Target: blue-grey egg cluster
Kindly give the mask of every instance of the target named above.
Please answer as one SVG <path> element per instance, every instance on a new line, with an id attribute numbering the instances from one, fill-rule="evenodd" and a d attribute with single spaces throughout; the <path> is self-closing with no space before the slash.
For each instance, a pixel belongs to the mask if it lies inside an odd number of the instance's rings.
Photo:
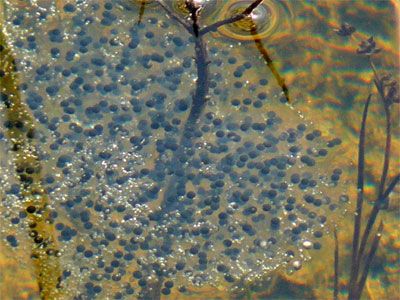
<path id="1" fill-rule="evenodd" d="M 304 259 L 323 246 L 320 240 L 330 219 L 337 220 L 336 213 L 347 200 L 340 185 L 341 169 L 333 165 L 341 140 L 337 138 L 326 138 L 298 112 L 285 102 L 269 83 L 265 68 L 253 50 L 253 58 L 243 55 L 245 45 L 231 41 L 220 41 L 210 34 L 205 37 L 210 59 L 210 96 L 204 112 L 190 132 L 182 130 L 190 110 L 197 74 L 193 58 L 194 40 L 152 4 L 146 9 L 141 24 L 137 24 L 139 5 L 128 1 L 71 1 L 60 7 L 55 3 L 45 7 L 37 3 L 19 6 L 11 1 L 7 5 L 7 22 L 4 28 L 15 54 L 22 98 L 35 120 L 37 149 L 43 173 L 42 184 L 50 200 L 51 217 L 60 247 L 60 259 L 63 269 L 61 284 L 67 286 L 65 293 L 90 299 L 128 299 L 149 287 L 154 282 L 161 281 L 161 294 L 169 295 L 174 288 L 183 293 L 192 285 L 234 283 L 245 279 L 256 279 L 282 266 L 294 270 L 299 269 Z M 9 216 L 11 225 L 22 230 L 26 214 L 19 184 L 10 180 L 5 195 L 14 201 Z M 18 241 L 12 234 L 5 238 L 10 246 L 19 247 Z M 6 122 L 2 108 L 2 131 L 6 131 Z"/>

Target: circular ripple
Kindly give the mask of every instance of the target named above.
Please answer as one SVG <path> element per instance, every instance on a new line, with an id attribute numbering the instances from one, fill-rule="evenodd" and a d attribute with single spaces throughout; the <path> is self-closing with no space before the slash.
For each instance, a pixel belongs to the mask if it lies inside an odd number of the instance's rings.
<path id="1" fill-rule="evenodd" d="M 281 24 L 285 22 L 285 18 L 289 18 L 290 10 L 281 3 L 274 1 L 264 1 L 251 13 L 249 17 L 239 21 L 219 28 L 219 32 L 225 36 L 238 40 L 245 41 L 257 39 L 263 39 L 272 35 L 277 32 Z M 221 9 L 221 19 L 229 18 L 236 14 L 243 12 L 253 1 L 244 0 L 233 3 L 228 3 Z M 256 34 L 252 33 L 253 27 L 256 26 Z"/>

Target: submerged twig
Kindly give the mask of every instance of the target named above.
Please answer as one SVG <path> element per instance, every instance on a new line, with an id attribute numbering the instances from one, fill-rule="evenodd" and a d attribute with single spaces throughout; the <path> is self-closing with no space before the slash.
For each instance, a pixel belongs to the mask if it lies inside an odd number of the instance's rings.
<path id="1" fill-rule="evenodd" d="M 200 35 L 200 27 L 198 17 L 198 13 L 201 8 L 196 5 L 193 0 L 186 0 L 186 6 L 190 13 L 192 22 L 191 26 L 186 20 L 183 20 L 172 11 L 169 8 L 162 0 L 157 0 L 157 2 L 166 12 L 168 16 L 176 21 L 184 27 L 195 39 L 195 62 L 197 70 L 197 78 L 195 91 L 192 98 L 193 98 L 188 117 L 183 127 L 183 132 L 179 144 L 179 148 L 175 152 L 171 160 L 171 164 L 178 170 L 184 172 L 181 158 L 184 157 L 184 147 L 191 144 L 191 139 L 193 138 L 193 134 L 197 121 L 205 107 L 209 90 L 209 68 L 208 53 L 206 45 L 203 39 L 204 32 Z M 177 208 L 177 190 L 180 184 L 177 175 L 172 175 L 166 186 L 163 198 L 161 204 L 161 210 L 153 214 L 155 215 L 165 215 Z M 244 12 L 243 19 L 248 14 L 263 1 L 258 0 L 251 4 Z M 154 296 L 157 291 L 152 291 L 147 288 L 143 288 L 143 298 L 150 293 Z M 159 277 L 158 284 L 162 285 L 162 278 Z"/>
<path id="2" fill-rule="evenodd" d="M 192 33 L 195 38 L 195 60 L 197 71 L 197 78 L 195 91 L 192 98 L 192 103 L 188 117 L 183 127 L 183 133 L 179 144 L 184 145 L 189 144 L 193 136 L 192 134 L 196 124 L 206 104 L 206 98 L 209 91 L 209 87 L 208 52 L 202 36 L 198 35 L 198 24 L 197 15 L 198 7 L 195 6 L 192 1 L 186 1 L 188 10 L 192 10 L 191 15 L 193 23 L 193 28 Z M 163 203 L 163 211 L 170 211 L 176 208 L 176 192 L 179 181 L 175 178 L 171 178 L 170 182 L 169 182 L 165 191 Z M 175 164 L 179 164 L 179 158 L 182 154 L 182 150 L 180 151 L 176 151 L 171 161 Z"/>
<path id="3" fill-rule="evenodd" d="M 258 50 L 266 62 L 268 67 L 272 73 L 278 84 L 281 88 L 283 93 L 284 94 L 287 101 L 288 102 L 290 102 L 289 97 L 289 92 L 284 79 L 285 78 L 281 77 L 278 71 L 274 65 L 272 60 L 269 55 L 261 40 L 262 39 L 257 38 L 257 30 L 256 26 L 253 21 L 251 27 L 251 33 L 254 37 L 254 41 Z"/>
<path id="4" fill-rule="evenodd" d="M 206 99 L 209 89 L 209 80 L 208 61 L 207 59 L 208 55 L 206 46 L 201 36 L 196 35 L 196 27 L 198 30 L 197 9 L 191 0 L 186 2 L 188 10 L 192 10 L 191 15 L 193 23 L 193 28 L 191 32 L 195 37 L 195 61 L 197 69 L 197 78 L 195 91 L 192 99 L 192 103 L 189 115 L 183 127 L 183 133 L 180 141 L 180 145 L 184 145 L 192 138 L 191 133 L 206 104 Z M 171 211 L 177 206 L 173 204 L 176 203 L 175 199 L 169 199 L 172 198 L 176 198 L 176 188 L 179 183 L 175 178 L 171 178 L 164 195 L 163 206 L 163 210 Z M 173 163 L 178 163 L 178 158 L 182 153 L 178 150 L 172 159 Z"/>
<path id="5" fill-rule="evenodd" d="M 142 19 L 144 14 L 146 4 L 146 0 L 142 0 L 141 3 L 140 9 L 139 12 L 139 18 L 137 23 L 138 25 L 141 24 Z"/>
<path id="6" fill-rule="evenodd" d="M 196 5 L 194 1 L 188 0 L 185 1 L 186 7 L 189 10 L 191 19 L 193 24 L 192 25 L 194 34 L 197 38 L 199 36 L 199 32 L 198 15 L 200 8 L 200 7 Z"/>
<path id="7" fill-rule="evenodd" d="M 189 25 L 177 16 L 164 4 L 162 0 L 158 0 L 158 2 L 170 16 L 176 20 L 185 27 L 188 32 L 195 38 L 195 60 L 197 72 L 197 78 L 195 91 L 193 95 L 189 115 L 183 127 L 183 133 L 179 144 L 184 146 L 190 144 L 197 121 L 203 111 L 207 101 L 207 97 L 209 90 L 209 68 L 208 53 L 206 45 L 203 39 L 203 35 L 209 31 L 201 33 L 198 15 L 201 8 L 195 4 L 193 0 L 188 0 L 185 2 L 186 6 L 189 11 L 192 22 L 192 26 Z M 177 195 L 176 192 L 180 182 L 173 176 L 165 189 L 164 198 L 162 202 L 162 212 L 169 212 L 176 208 L 177 203 L 176 199 Z M 231 23 L 244 18 L 250 14 L 262 1 L 256 0 L 246 8 L 237 20 L 226 19 Z M 179 169 L 182 164 L 179 159 L 183 153 L 183 147 L 180 150 L 175 152 L 171 161 L 175 168 Z"/>

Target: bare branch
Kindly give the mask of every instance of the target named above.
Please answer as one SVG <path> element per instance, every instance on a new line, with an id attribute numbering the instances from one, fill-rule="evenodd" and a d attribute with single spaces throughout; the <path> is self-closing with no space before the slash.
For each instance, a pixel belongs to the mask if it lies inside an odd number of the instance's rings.
<path id="1" fill-rule="evenodd" d="M 189 10 L 193 24 L 192 23 L 193 31 L 194 34 L 197 38 L 199 35 L 198 14 L 200 7 L 196 5 L 193 1 L 194 0 L 186 0 L 185 3 L 187 9 Z"/>
<path id="2" fill-rule="evenodd" d="M 199 119 L 204 109 L 207 102 L 207 97 L 209 90 L 209 86 L 210 82 L 208 53 L 206 45 L 199 33 L 198 23 L 198 15 L 200 8 L 192 0 L 188 0 L 185 2 L 191 16 L 192 24 L 186 28 L 190 33 L 196 37 L 194 45 L 195 55 L 194 59 L 196 64 L 197 74 L 196 88 L 194 92 L 189 114 L 187 119 L 183 126 L 183 132 L 179 143 L 180 147 L 174 154 L 172 161 L 175 166 L 184 170 L 184 167 L 179 158 L 183 153 L 185 145 L 189 143 L 194 137 L 192 133 L 196 128 L 198 119 Z M 179 182 L 175 176 L 173 176 L 167 185 L 162 202 L 160 213 L 166 213 L 177 208 L 178 201 L 176 195 Z"/>

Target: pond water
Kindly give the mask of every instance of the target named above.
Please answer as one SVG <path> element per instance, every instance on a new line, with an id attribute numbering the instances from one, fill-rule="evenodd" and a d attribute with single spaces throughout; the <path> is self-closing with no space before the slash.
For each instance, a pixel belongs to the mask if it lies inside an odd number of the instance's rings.
<path id="1" fill-rule="evenodd" d="M 398 2 L 391 1 L 292 1 L 264 0 L 246 18 L 208 32 L 201 32 L 206 26 L 244 11 L 253 1 L 194 1 L 203 8 L 191 19 L 184 1 L 4 1 L 0 2 L 1 91 L 0 126 L 1 267 L 0 294 L 2 299 L 239 299 L 332 299 L 334 275 L 333 228 L 338 231 L 340 248 L 339 297 L 346 298 L 354 211 L 357 195 L 357 162 L 360 125 L 366 98 L 372 93 L 367 124 L 365 181 L 366 210 L 377 194 L 385 146 L 385 112 L 373 82 L 374 73 L 368 56 L 356 53 L 360 43 L 373 35 L 380 52 L 372 55 L 371 61 L 379 74 L 391 73 L 398 82 L 399 58 Z M 391 299 L 398 297 L 398 206 L 399 190 L 396 186 L 388 199 L 389 206 L 378 216 L 385 224 L 379 249 L 373 262 L 363 295 L 367 299 Z M 395 103 L 391 106 L 392 144 L 388 183 L 399 171 L 399 110 Z M 197 17 L 200 28 L 198 35 L 192 24 Z"/>

